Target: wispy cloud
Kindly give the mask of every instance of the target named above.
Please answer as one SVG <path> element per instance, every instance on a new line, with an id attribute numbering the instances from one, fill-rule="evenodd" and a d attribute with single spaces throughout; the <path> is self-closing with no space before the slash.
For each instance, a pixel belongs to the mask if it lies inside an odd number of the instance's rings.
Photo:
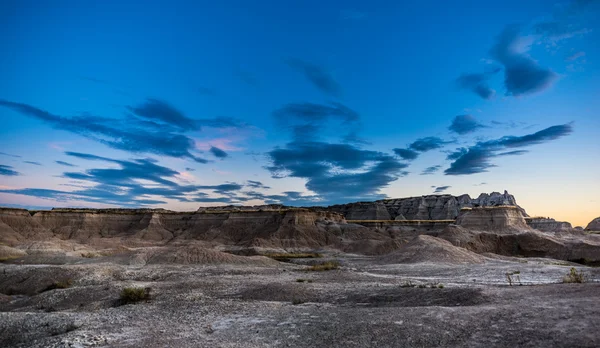
<path id="1" fill-rule="evenodd" d="M 5 176 L 17 176 L 21 175 L 20 173 L 14 170 L 13 171 L 13 167 L 8 165 L 0 165 L 0 175 Z"/>
<path id="2" fill-rule="evenodd" d="M 23 163 L 34 165 L 38 166 L 42 166 L 42 164 L 38 162 L 32 161 L 23 161 Z"/>
<path id="3" fill-rule="evenodd" d="M 460 135 L 462 135 L 474 132 L 479 129 L 487 127 L 479 122 L 473 116 L 469 115 L 458 115 L 453 119 L 452 123 L 449 127 L 449 131 L 450 130 Z"/>
<path id="4" fill-rule="evenodd" d="M 323 92 L 333 97 L 340 97 L 341 93 L 341 88 L 340 86 L 330 73 L 319 66 L 299 59 L 291 58 L 284 60 L 290 67 L 300 72 L 317 88 Z"/>
<path id="5" fill-rule="evenodd" d="M 438 186 L 440 187 L 435 187 L 434 193 L 440 193 L 445 191 L 450 188 L 452 187 L 450 186 Z"/>
<path id="6" fill-rule="evenodd" d="M 220 159 L 224 159 L 224 158 L 228 157 L 228 154 L 224 151 L 216 147 L 212 146 L 209 151 L 216 157 Z"/>
<path id="7" fill-rule="evenodd" d="M 405 160 L 412 160 L 416 159 L 419 155 L 421 153 L 441 148 L 447 144 L 453 143 L 452 142 L 446 141 L 438 137 L 424 137 L 426 138 L 421 138 L 412 143 L 406 148 L 397 148 L 393 149 L 394 153 L 400 157 Z"/>
<path id="8" fill-rule="evenodd" d="M 21 158 L 22 156 L 12 154 L 1 152 L 0 151 L 0 155 L 1 155 L 9 157 L 17 158 Z"/>
<path id="9" fill-rule="evenodd" d="M 113 148 L 134 153 L 147 153 L 180 158 L 188 158 L 200 163 L 205 163 L 209 161 L 194 154 L 195 142 L 184 133 L 191 130 L 199 131 L 203 126 L 217 128 L 245 127 L 245 125 L 230 118 L 198 119 L 193 119 L 186 116 L 180 111 L 165 102 L 155 99 L 149 99 L 137 107 L 127 107 L 133 117 L 126 120 L 100 117 L 88 115 L 69 117 L 55 115 L 30 105 L 8 101 L 0 99 L 0 105 L 25 115 L 39 119 L 59 129 L 66 130 L 84 136 Z"/>
<path id="10" fill-rule="evenodd" d="M 420 175 L 429 175 L 433 174 L 437 172 L 441 169 L 441 165 L 434 165 L 436 166 L 431 166 L 424 169 Z"/>
<path id="11" fill-rule="evenodd" d="M 527 152 L 526 150 L 511 150 L 515 148 L 521 148 L 543 143 L 571 134 L 573 129 L 571 124 L 564 124 L 550 127 L 535 133 L 522 136 L 507 136 L 494 140 L 479 142 L 471 147 L 458 149 L 454 152 L 448 155 L 447 159 L 453 161 L 448 169 L 444 170 L 446 175 L 465 175 L 486 172 L 490 168 L 495 166 L 491 162 L 494 158 L 502 156 L 521 155 Z"/>
<path id="12" fill-rule="evenodd" d="M 63 161 L 58 160 L 54 162 L 56 163 L 63 166 L 72 167 L 77 167 L 76 165 Z"/>

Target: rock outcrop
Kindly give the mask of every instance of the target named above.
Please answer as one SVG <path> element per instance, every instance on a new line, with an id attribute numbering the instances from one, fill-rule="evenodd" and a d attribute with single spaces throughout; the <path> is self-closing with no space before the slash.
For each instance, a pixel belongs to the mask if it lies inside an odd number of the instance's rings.
<path id="1" fill-rule="evenodd" d="M 513 232 L 518 231 L 526 231 L 530 229 L 518 207 L 514 206 L 487 206 L 485 207 L 463 208 L 456 220 L 456 225 L 472 230 L 485 231 Z"/>
<path id="2" fill-rule="evenodd" d="M 455 264 L 462 263 L 483 263 L 485 259 L 484 257 L 466 249 L 458 247 L 443 239 L 425 235 L 418 236 L 408 243 L 403 245 L 397 250 L 380 258 L 383 263 L 410 263 L 433 262 L 451 263 Z"/>
<path id="3" fill-rule="evenodd" d="M 446 195 L 433 195 L 396 199 L 389 199 L 372 202 L 362 202 L 339 205 L 334 205 L 324 209 L 342 214 L 349 220 L 453 220 L 457 218 L 461 209 L 468 207 L 483 207 L 504 206 L 509 205 L 517 207 L 524 216 L 528 216 L 523 208 L 518 206 L 514 196 L 505 191 L 504 193 L 492 192 L 491 194 L 483 193 L 477 198 L 473 199 L 467 194 L 458 196 Z"/>
<path id="4" fill-rule="evenodd" d="M 590 231 L 600 231 L 600 217 L 596 218 L 589 223 L 585 229 L 585 230 Z"/>
<path id="5" fill-rule="evenodd" d="M 537 217 L 531 217 L 529 218 L 525 218 L 526 222 L 530 227 L 540 231 L 547 232 L 569 232 L 574 230 L 572 226 L 569 222 L 557 221 L 551 218 Z"/>

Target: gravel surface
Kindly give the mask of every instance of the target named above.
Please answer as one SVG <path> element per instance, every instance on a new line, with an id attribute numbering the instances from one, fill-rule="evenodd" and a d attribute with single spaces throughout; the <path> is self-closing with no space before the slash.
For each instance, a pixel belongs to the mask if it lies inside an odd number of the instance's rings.
<path id="1" fill-rule="evenodd" d="M 325 255 L 341 262 L 341 269 L 321 272 L 306 272 L 306 259 L 295 263 L 207 265 L 123 265 L 101 258 L 86 260 L 80 264 L 48 265 L 0 264 L 0 347 L 432 347 L 600 347 L 600 332 L 596 329 L 600 316 L 600 269 L 575 265 L 589 278 L 585 284 L 561 284 L 573 264 L 548 259 L 488 258 L 481 264 L 445 264 L 441 263 L 383 264 L 375 258 L 351 255 Z M 151 288 L 151 300 L 125 305 L 119 299 L 121 290 L 126 287 Z M 511 273 L 514 287 L 508 284 L 506 273 Z"/>

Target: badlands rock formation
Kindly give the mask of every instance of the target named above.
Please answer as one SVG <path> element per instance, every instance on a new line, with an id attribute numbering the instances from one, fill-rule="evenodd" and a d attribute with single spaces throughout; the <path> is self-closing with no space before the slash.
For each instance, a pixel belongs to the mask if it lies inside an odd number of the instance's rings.
<path id="1" fill-rule="evenodd" d="M 600 231 L 600 217 L 593 219 L 588 225 L 587 224 L 586 230 L 593 231 Z"/>
<path id="2" fill-rule="evenodd" d="M 446 195 L 433 195 L 396 199 L 390 199 L 373 202 L 362 202 L 331 206 L 326 209 L 343 214 L 348 220 L 453 220 L 457 218 L 461 209 L 467 207 L 479 207 L 508 205 L 515 206 L 526 216 L 525 210 L 517 205 L 515 198 L 506 191 L 504 193 L 494 192 L 490 194 L 483 193 L 477 198 L 473 199 L 467 194 L 458 196 Z"/>
<path id="3" fill-rule="evenodd" d="M 559 221 L 555 221 L 557 220 L 551 218 L 537 217 L 524 218 L 529 226 L 540 231 L 549 232 L 570 232 L 574 230 L 572 226 L 569 222 Z"/>

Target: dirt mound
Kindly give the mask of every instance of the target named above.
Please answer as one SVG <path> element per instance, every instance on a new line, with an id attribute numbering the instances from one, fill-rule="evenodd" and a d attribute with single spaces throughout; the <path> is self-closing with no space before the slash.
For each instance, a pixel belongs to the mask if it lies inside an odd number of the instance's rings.
<path id="1" fill-rule="evenodd" d="M 534 230 L 509 233 L 503 231 L 493 232 L 474 231 L 460 226 L 451 225 L 442 232 L 438 237 L 448 241 L 454 245 L 478 253 L 484 253 L 488 252 L 497 254 L 510 256 L 543 257 L 572 261 L 584 260 L 591 263 L 600 262 L 600 239 L 595 236 L 580 236 L 574 235 L 569 238 L 562 238 Z"/>
<path id="2" fill-rule="evenodd" d="M 182 247 L 159 247 L 147 248 L 137 252 L 134 257 L 144 260 L 146 264 L 242 264 L 265 265 L 273 265 L 278 263 L 266 257 L 258 256 L 239 256 L 215 250 L 205 248 L 200 246 L 193 245 Z"/>
<path id="3" fill-rule="evenodd" d="M 445 240 L 430 236 L 422 235 L 415 238 L 407 244 L 402 245 L 399 249 L 391 253 L 381 257 L 381 261 L 388 263 L 410 263 L 433 262 L 456 263 L 483 263 L 485 259 L 483 256 L 476 254 L 468 250 L 455 246 L 451 243 Z"/>

